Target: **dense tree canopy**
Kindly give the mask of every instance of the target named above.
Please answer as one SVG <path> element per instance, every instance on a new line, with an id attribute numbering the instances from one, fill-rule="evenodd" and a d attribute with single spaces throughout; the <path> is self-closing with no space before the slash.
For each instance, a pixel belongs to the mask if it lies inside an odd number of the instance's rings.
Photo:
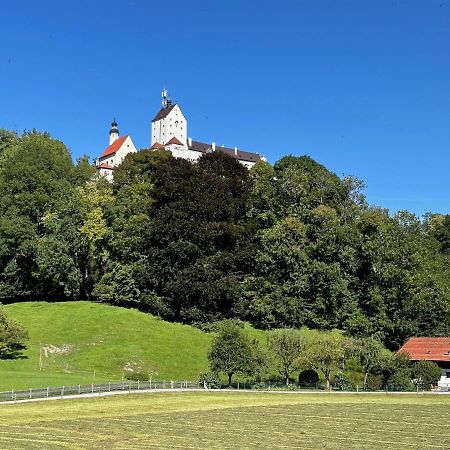
<path id="1" fill-rule="evenodd" d="M 128 156 L 115 172 L 112 186 L 98 175 L 85 156 L 74 163 L 65 145 L 45 133 L 27 132 L 20 136 L 13 132 L 0 129 L 0 301 L 43 298 L 52 300 L 91 299 L 139 308 L 172 320 L 190 323 L 201 323 L 234 318 L 248 320 L 260 328 L 297 327 L 305 326 L 325 330 L 339 329 L 355 337 L 370 336 L 394 349 L 411 335 L 440 335 L 449 333 L 450 215 L 428 214 L 423 222 L 406 211 L 391 216 L 387 211 L 367 205 L 362 193 L 363 183 L 351 177 L 341 178 L 308 157 L 286 156 L 272 165 L 261 160 L 249 171 L 230 156 L 217 152 L 205 155 L 195 164 L 173 157 L 169 152 L 144 150 Z"/>

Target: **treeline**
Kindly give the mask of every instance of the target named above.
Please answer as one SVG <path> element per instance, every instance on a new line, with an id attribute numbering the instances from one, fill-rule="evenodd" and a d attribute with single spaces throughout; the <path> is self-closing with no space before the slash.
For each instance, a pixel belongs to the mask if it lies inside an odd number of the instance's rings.
<path id="1" fill-rule="evenodd" d="M 450 216 L 431 214 L 423 221 L 405 211 L 390 217 L 387 211 L 366 205 L 361 182 L 350 177 L 340 178 L 307 156 L 282 158 L 272 166 L 261 161 L 249 171 L 232 158 L 219 152 L 204 155 L 197 164 L 173 158 L 169 152 L 144 150 L 128 156 L 115 171 L 115 179 L 112 185 L 97 175 L 87 158 L 82 158 L 74 164 L 66 147 L 45 133 L 27 132 L 21 136 L 3 129 L 0 133 L 0 297 L 1 301 L 91 299 L 139 308 L 169 320 L 198 324 L 233 318 L 246 320 L 261 328 L 306 327 L 325 330 L 340 329 L 352 336 L 372 336 L 394 349 L 412 335 L 440 335 L 449 333 L 450 296 L 449 292 Z"/>
<path id="2" fill-rule="evenodd" d="M 405 354 L 394 354 L 389 351 L 377 340 L 371 337 L 357 338 L 347 337 L 338 331 L 328 332 L 316 330 L 286 328 L 273 330 L 266 334 L 266 339 L 252 338 L 241 322 L 234 320 L 224 320 L 213 325 L 216 333 L 208 355 L 211 372 L 200 374 L 199 379 L 207 387 L 216 388 L 221 386 L 220 375 L 225 375 L 230 386 L 234 375 L 238 375 L 258 386 L 267 387 L 267 383 L 280 382 L 287 386 L 293 382 L 302 387 L 318 387 L 321 377 L 325 383 L 326 389 L 348 390 L 364 389 L 375 390 L 384 389 L 405 391 L 419 389 L 427 390 L 436 385 L 441 375 L 441 370 L 433 361 L 419 361 L 413 364 Z"/>

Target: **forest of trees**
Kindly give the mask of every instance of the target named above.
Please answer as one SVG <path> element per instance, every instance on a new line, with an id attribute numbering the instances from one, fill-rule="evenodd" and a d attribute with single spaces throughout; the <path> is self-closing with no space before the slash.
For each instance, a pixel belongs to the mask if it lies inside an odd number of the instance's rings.
<path id="1" fill-rule="evenodd" d="M 441 335 L 449 333 L 450 289 L 450 215 L 429 214 L 422 221 L 406 210 L 391 216 L 386 210 L 368 205 L 362 192 L 364 183 L 351 177 L 341 178 L 307 156 L 285 156 L 273 165 L 260 161 L 249 171 L 231 157 L 219 152 L 204 155 L 197 164 L 173 158 L 169 152 L 144 150 L 128 156 L 116 170 L 114 183 L 110 184 L 98 176 L 86 156 L 74 163 L 66 146 L 45 133 L 27 132 L 20 136 L 7 130 L 0 130 L 0 301 L 41 300 L 54 301 L 88 299 L 137 308 L 173 321 L 195 324 L 237 318 L 266 329 L 303 326 L 323 330 L 339 329 L 354 337 L 370 336 L 395 349 L 411 335 Z"/>

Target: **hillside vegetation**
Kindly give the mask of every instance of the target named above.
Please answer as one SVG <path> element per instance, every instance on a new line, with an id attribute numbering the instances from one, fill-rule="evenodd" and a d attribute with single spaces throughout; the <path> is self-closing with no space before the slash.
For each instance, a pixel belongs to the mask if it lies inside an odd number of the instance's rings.
<path id="1" fill-rule="evenodd" d="M 430 336 L 447 335 L 450 331 L 450 215 L 430 214 L 422 220 L 404 210 L 392 215 L 386 210 L 367 204 L 363 191 L 364 183 L 352 177 L 340 177 L 307 156 L 285 156 L 272 165 L 262 159 L 249 171 L 230 155 L 218 151 L 204 155 L 194 164 L 164 151 L 143 150 L 129 155 L 115 170 L 113 184 L 97 175 L 88 158 L 82 158 L 74 164 L 67 147 L 47 134 L 34 131 L 21 134 L 0 129 L 0 300 L 5 303 L 29 300 L 91 300 L 138 309 L 169 321 L 190 324 L 208 323 L 236 317 L 261 329 L 292 327 L 325 330 L 338 329 L 353 337 L 372 337 L 395 351 L 412 335 Z"/>
<path id="2" fill-rule="evenodd" d="M 24 359 L 12 360 L 0 360 L 0 390 L 5 390 L 39 386 L 72 384 L 119 380 L 124 376 L 138 372 L 147 377 L 153 372 L 153 379 L 165 380 L 196 379 L 199 372 L 208 370 L 207 354 L 212 336 L 191 326 L 169 323 L 150 315 L 131 309 L 80 301 L 61 303 L 31 302 L 13 304 L 5 306 L 8 316 L 20 321 L 28 331 L 30 338 Z"/>

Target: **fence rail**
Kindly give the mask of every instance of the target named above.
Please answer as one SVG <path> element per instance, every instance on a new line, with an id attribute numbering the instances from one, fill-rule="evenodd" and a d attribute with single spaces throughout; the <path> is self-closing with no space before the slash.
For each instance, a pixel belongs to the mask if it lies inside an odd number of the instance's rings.
<path id="1" fill-rule="evenodd" d="M 200 387 L 198 381 L 134 381 L 126 380 L 126 381 L 102 383 L 93 383 L 85 385 L 77 385 L 56 387 L 38 388 L 32 388 L 21 390 L 15 390 L 0 392 L 0 402 L 42 398 L 51 397 L 62 397 L 72 395 L 88 394 L 125 391 L 133 391 L 159 389 L 190 389 Z"/>
<path id="2" fill-rule="evenodd" d="M 191 389 L 208 387 L 197 381 L 141 381 L 123 380 L 125 381 L 102 383 L 91 383 L 91 384 L 41 388 L 33 388 L 0 392 L 0 402 L 48 398 L 63 397 L 72 395 L 93 394 L 100 394 L 110 392 L 128 392 L 141 390 L 145 391 L 152 390 Z M 307 385 L 299 385 L 293 384 L 286 386 L 281 383 L 252 383 L 245 382 L 241 383 L 235 383 L 231 386 L 222 386 L 222 387 L 240 390 L 290 390 L 294 391 L 317 390 L 326 390 L 325 386 L 321 384 Z M 329 391 L 364 392 L 400 392 L 405 390 L 393 385 L 387 385 L 378 390 L 365 390 L 358 388 L 341 389 L 331 386 Z M 450 389 L 441 389 L 441 392 L 445 391 L 449 393 Z M 428 392 L 417 389 L 416 392 Z"/>

